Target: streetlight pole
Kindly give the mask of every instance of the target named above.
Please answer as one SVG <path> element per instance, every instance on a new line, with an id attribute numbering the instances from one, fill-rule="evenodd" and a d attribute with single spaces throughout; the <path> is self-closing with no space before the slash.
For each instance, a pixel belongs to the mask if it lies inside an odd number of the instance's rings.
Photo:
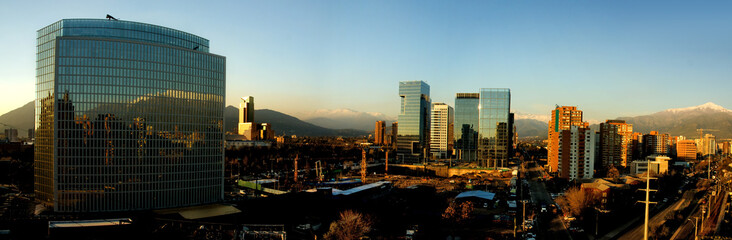
<path id="1" fill-rule="evenodd" d="M 705 220 L 704 214 L 706 214 L 706 210 L 703 205 L 702 211 L 701 222 L 700 228 L 702 235 L 704 232 L 704 218 Z"/>
<path id="2" fill-rule="evenodd" d="M 695 233 L 694 231 L 695 240 L 698 240 L 698 222 L 699 218 L 697 217 L 695 217 Z"/>

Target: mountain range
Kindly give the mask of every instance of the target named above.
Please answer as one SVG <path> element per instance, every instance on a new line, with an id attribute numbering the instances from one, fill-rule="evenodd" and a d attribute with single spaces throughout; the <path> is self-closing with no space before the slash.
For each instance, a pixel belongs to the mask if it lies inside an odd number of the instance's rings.
<path id="1" fill-rule="evenodd" d="M 298 119 L 289 115 L 272 110 L 266 109 L 255 110 L 255 118 L 256 122 L 262 122 L 271 123 L 275 131 L 276 135 L 318 136 L 360 136 L 369 135 L 368 131 L 352 129 L 334 129 L 318 126 Z M 27 130 L 34 128 L 34 102 L 32 101 L 23 106 L 8 112 L 0 116 L 0 129 L 10 128 L 17 128 L 19 137 L 27 137 Z M 225 127 L 227 131 L 235 131 L 237 127 L 238 117 L 238 108 L 231 106 L 227 106 L 224 111 Z"/>
<path id="2" fill-rule="evenodd" d="M 732 111 L 716 104 L 709 102 L 704 104 L 691 107 L 670 109 L 647 115 L 632 117 L 621 117 L 617 118 L 633 125 L 634 132 L 638 132 L 646 134 L 652 131 L 657 131 L 661 133 L 668 133 L 674 136 L 682 135 L 688 138 L 698 138 L 698 134 L 697 129 L 704 129 L 705 133 L 710 133 L 714 135 L 719 139 L 723 139 L 732 138 Z M 535 117 L 529 116 L 519 117 L 514 121 L 518 131 L 519 137 L 540 137 L 545 138 L 548 130 L 548 122 L 537 120 L 547 118 L 544 116 Z"/>
<path id="3" fill-rule="evenodd" d="M 34 128 L 34 116 L 35 112 L 34 107 L 34 101 L 32 101 L 16 109 L 10 111 L 0 116 L 0 128 L 5 129 L 9 128 L 13 128 L 18 129 L 18 135 L 23 138 L 27 137 L 28 129 Z"/>
<path id="4" fill-rule="evenodd" d="M 321 109 L 316 111 L 300 114 L 299 113 L 300 118 L 307 122 L 321 127 L 339 129 L 355 129 L 365 131 L 374 131 L 376 121 L 385 121 L 386 125 L 390 126 L 392 122 L 396 122 L 396 119 L 387 116 L 382 113 L 365 112 L 361 112 L 350 109 Z"/>
<path id="5" fill-rule="evenodd" d="M 634 132 L 648 133 L 651 131 L 657 131 L 661 133 L 668 133 L 675 136 L 682 135 L 688 138 L 698 138 L 698 134 L 697 129 L 704 129 L 705 133 L 710 133 L 714 135 L 719 139 L 732 138 L 732 111 L 716 104 L 710 102 L 693 107 L 670 109 L 644 116 L 628 117 L 617 118 L 632 124 Z"/>
<path id="6" fill-rule="evenodd" d="M 369 135 L 367 131 L 352 129 L 335 129 L 318 126 L 301 120 L 295 117 L 276 111 L 268 109 L 255 110 L 254 117 L 256 123 L 271 123 L 276 135 L 318 136 L 344 136 L 348 137 Z M 224 118 L 226 131 L 236 132 L 238 125 L 238 108 L 233 106 L 226 106 L 224 113 Z"/>
<path id="7" fill-rule="evenodd" d="M 319 110 L 303 116 L 304 121 L 289 115 L 269 109 L 255 110 L 255 122 L 262 122 L 271 123 L 277 135 L 320 136 L 361 136 L 366 135 L 373 130 L 375 121 L 380 120 L 386 121 L 388 125 L 395 120 L 378 113 L 365 113 L 347 109 L 335 110 Z M 632 124 L 635 132 L 647 133 L 655 131 L 694 138 L 698 137 L 697 129 L 705 129 L 705 132 L 713 134 L 720 139 L 732 138 L 732 111 L 716 104 L 710 102 L 701 105 L 684 108 L 675 108 L 647 115 L 632 117 L 622 117 L 618 118 Z M 27 129 L 34 128 L 34 101 L 0 116 L 0 128 L 5 129 L 9 126 L 17 129 L 20 137 L 27 137 Z M 548 122 L 543 120 L 547 117 L 538 115 L 525 115 L 517 114 L 515 122 L 519 137 L 536 137 L 545 138 L 548 130 Z M 228 132 L 236 130 L 238 118 L 238 109 L 232 105 L 225 108 L 225 127 Z"/>

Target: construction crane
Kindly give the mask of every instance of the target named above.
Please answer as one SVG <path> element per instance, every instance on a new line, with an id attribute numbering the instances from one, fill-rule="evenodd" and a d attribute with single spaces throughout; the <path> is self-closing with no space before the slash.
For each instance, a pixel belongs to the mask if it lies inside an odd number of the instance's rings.
<path id="1" fill-rule="evenodd" d="M 703 133 L 705 130 L 709 132 L 710 131 L 721 131 L 717 129 L 705 129 L 699 128 L 701 129 L 696 129 L 696 130 L 699 134 L 699 139 L 702 139 L 703 137 Z"/>

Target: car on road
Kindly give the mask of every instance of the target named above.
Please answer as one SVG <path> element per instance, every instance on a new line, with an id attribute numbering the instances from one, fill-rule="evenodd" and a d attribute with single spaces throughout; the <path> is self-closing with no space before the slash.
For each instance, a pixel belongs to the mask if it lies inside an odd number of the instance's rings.
<path id="1" fill-rule="evenodd" d="M 525 239 L 532 239 L 536 238 L 536 234 L 529 232 L 526 233 L 524 233 L 523 236 Z"/>

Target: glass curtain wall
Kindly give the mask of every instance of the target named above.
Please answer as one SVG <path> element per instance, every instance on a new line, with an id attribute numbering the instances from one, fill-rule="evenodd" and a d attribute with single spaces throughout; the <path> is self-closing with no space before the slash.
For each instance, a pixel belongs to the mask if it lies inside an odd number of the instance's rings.
<path id="1" fill-rule="evenodd" d="M 208 53 L 208 40 L 180 31 L 158 26 L 134 22 L 82 19 L 71 19 L 60 21 L 38 31 L 38 56 L 36 118 L 36 195 L 59 212 L 90 212 L 140 210 L 193 205 L 220 201 L 223 197 L 223 115 L 225 91 L 225 57 Z"/>
<path id="2" fill-rule="evenodd" d="M 510 90 L 505 88 L 480 88 L 479 125 L 478 160 L 483 167 L 505 167 L 506 161 L 508 159 L 510 150 L 512 133 L 512 123 L 510 120 Z"/>

